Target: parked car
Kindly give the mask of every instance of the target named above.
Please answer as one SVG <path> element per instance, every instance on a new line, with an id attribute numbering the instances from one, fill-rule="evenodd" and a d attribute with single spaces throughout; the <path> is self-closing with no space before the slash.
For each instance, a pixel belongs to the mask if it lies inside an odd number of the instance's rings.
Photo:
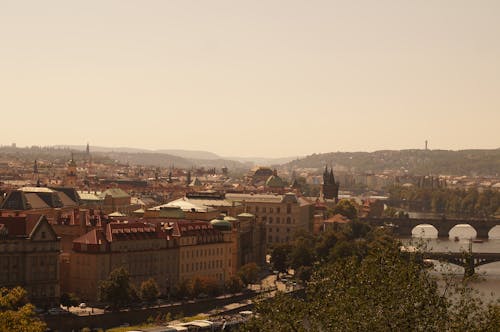
<path id="1" fill-rule="evenodd" d="M 53 307 L 48 310 L 48 313 L 51 315 L 58 315 L 63 313 L 63 310 L 62 309 L 57 307 Z"/>
<path id="2" fill-rule="evenodd" d="M 87 307 L 86 303 L 82 303 L 84 302 L 80 303 L 78 307 L 82 309 L 88 308 Z"/>

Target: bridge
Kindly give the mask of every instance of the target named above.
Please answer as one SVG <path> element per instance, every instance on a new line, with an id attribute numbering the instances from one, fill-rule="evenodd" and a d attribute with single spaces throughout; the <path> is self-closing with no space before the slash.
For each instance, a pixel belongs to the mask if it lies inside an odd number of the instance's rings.
<path id="1" fill-rule="evenodd" d="M 430 259 L 437 260 L 460 266 L 464 268 L 466 276 L 472 276 L 475 272 L 475 268 L 479 266 L 495 262 L 500 262 L 500 253 L 496 253 L 466 252 L 436 252 L 429 251 L 421 253 L 424 259 Z"/>
<path id="2" fill-rule="evenodd" d="M 360 220 L 374 226 L 381 226 L 390 227 L 392 230 L 394 235 L 400 237 L 411 237 L 413 229 L 417 226 L 422 225 L 431 225 L 437 229 L 438 233 L 438 237 L 449 237 L 450 230 L 457 225 L 464 224 L 470 225 L 477 233 L 477 238 L 482 239 L 487 239 L 490 231 L 496 226 L 500 226 L 500 219 L 460 219 L 456 218 L 450 219 L 444 217 L 440 219 L 412 218 L 364 218 Z"/>

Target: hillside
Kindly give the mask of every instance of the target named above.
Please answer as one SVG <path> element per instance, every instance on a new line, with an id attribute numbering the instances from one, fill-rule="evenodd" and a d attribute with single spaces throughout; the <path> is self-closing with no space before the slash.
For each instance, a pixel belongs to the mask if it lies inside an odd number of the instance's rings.
<path id="1" fill-rule="evenodd" d="M 149 150 L 126 148 L 119 148 L 91 147 L 91 153 L 94 161 L 111 162 L 115 160 L 121 163 L 128 163 L 132 165 L 157 166 L 167 167 L 174 166 L 180 168 L 202 167 L 209 168 L 218 168 L 227 167 L 233 170 L 238 169 L 248 169 L 248 165 L 236 161 L 223 159 L 185 158 L 170 154 L 153 152 Z M 0 149 L 0 160 L 9 161 L 9 160 L 32 161 L 36 159 L 47 160 L 54 162 L 63 162 L 68 160 L 72 152 L 74 152 L 76 162 L 77 160 L 85 158 L 84 153 L 85 146 L 77 146 L 39 147 L 14 148 L 9 146 L 2 146 Z"/>
<path id="2" fill-rule="evenodd" d="M 301 159 L 292 161 L 285 165 L 293 167 L 321 168 L 327 165 L 331 165 L 345 168 L 350 171 L 355 172 L 381 172 L 385 170 L 406 170 L 410 173 L 419 175 L 432 174 L 455 175 L 487 175 L 498 176 L 500 173 L 500 149 L 492 150 L 461 150 L 457 151 L 443 150 L 405 150 L 397 151 L 387 150 L 371 152 L 336 152 L 320 154 L 314 154 Z"/>

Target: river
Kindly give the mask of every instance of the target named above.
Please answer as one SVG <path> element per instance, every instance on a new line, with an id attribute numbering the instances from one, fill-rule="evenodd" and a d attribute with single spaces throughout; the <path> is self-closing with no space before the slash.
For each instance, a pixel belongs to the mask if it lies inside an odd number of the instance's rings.
<path id="1" fill-rule="evenodd" d="M 428 250 L 442 252 L 459 252 L 468 251 L 471 240 L 476 237 L 476 232 L 470 225 L 457 225 L 450 231 L 448 239 L 444 238 L 437 238 L 437 231 L 432 225 L 420 225 L 413 230 L 411 239 L 402 239 L 403 243 L 408 244 L 410 243 L 415 244 L 422 242 Z M 496 262 L 480 266 L 475 269 L 478 279 L 471 284 L 474 289 L 480 292 L 483 300 L 500 299 L 500 262 Z M 500 252 L 500 227 L 498 226 L 490 231 L 489 239 L 482 239 L 483 243 L 472 243 L 472 252 Z M 456 265 L 436 262 L 433 270 L 437 273 L 448 272 L 456 275 L 457 278 L 461 278 L 464 273 L 464 269 Z"/>

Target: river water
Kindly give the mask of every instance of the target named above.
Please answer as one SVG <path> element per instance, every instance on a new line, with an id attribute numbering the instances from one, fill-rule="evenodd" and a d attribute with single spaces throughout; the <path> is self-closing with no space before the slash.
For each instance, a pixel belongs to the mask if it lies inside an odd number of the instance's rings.
<path id="1" fill-rule="evenodd" d="M 489 232 L 489 239 L 480 239 L 484 241 L 480 243 L 471 242 L 476 236 L 476 232 L 470 225 L 457 225 L 450 231 L 448 239 L 444 238 L 437 238 L 437 231 L 432 225 L 420 225 L 413 230 L 411 239 L 402 239 L 403 243 L 408 244 L 423 244 L 427 250 L 442 252 L 468 252 L 471 244 L 473 252 L 500 252 L 500 226 L 497 226 Z M 471 284 L 474 289 L 480 292 L 483 300 L 500 299 L 500 262 L 496 262 L 480 266 L 475 269 L 478 279 Z M 451 273 L 455 275 L 457 279 L 462 277 L 464 273 L 464 268 L 451 264 L 435 262 L 434 269 L 435 273 Z"/>

